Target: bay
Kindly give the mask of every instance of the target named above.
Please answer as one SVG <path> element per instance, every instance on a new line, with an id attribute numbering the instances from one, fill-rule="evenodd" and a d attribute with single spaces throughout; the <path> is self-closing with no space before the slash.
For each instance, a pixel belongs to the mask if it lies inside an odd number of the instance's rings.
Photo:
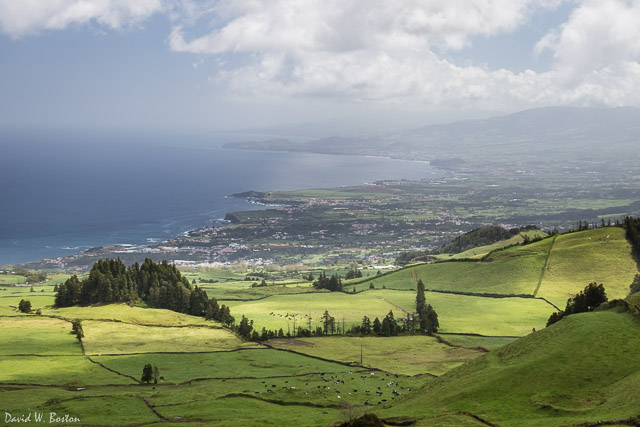
<path id="1" fill-rule="evenodd" d="M 68 255 L 97 246 L 116 244 L 141 244 L 162 241 L 192 229 L 219 222 L 227 212 L 265 208 L 242 199 L 225 197 L 231 194 L 251 190 L 263 191 L 337 187 L 391 179 L 419 179 L 441 175 L 426 163 L 370 157 L 277 152 L 235 151 L 220 148 L 222 142 L 243 138 L 237 135 L 199 136 L 183 137 L 176 135 L 155 136 L 135 135 L 79 135 L 63 136 L 10 134 L 2 136 L 0 164 L 0 265 L 19 263 Z"/>

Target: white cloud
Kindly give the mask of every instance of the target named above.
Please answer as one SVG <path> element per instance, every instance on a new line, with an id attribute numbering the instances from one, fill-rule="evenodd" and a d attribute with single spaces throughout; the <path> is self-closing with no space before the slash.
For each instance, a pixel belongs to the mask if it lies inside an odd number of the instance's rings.
<path id="1" fill-rule="evenodd" d="M 273 0 L 268 2 L 249 0 L 224 0 L 217 3 L 213 12 L 226 23 L 209 34 L 186 42 L 180 27 L 176 28 L 170 38 L 171 46 L 176 50 L 197 53 L 205 53 L 308 50 L 331 52 L 353 51 L 362 49 L 387 50 L 422 50 L 431 46 L 457 50 L 467 46 L 470 36 L 479 35 L 489 36 L 514 30 L 527 21 L 532 11 L 556 6 L 560 1 L 506 0 L 487 0 L 470 2 L 466 0 L 411 0 L 396 2 L 381 0 Z"/>
<path id="2" fill-rule="evenodd" d="M 0 0 L 0 30 L 14 37 L 94 22 L 110 29 L 137 24 L 155 13 L 165 13 L 175 25 L 167 40 L 171 50 L 198 55 L 193 68 L 198 68 L 204 56 L 214 56 L 210 64 L 218 64 L 218 71 L 209 79 L 232 94 L 249 99 L 268 98 L 325 98 L 361 102 L 420 104 L 434 107 L 496 109 L 508 110 L 556 104 L 640 105 L 640 2 L 627 0 L 415 0 L 217 0 Z M 552 66 L 546 72 L 497 70 L 467 62 L 456 64 L 444 58 L 473 44 L 474 38 L 504 36 L 518 31 L 545 11 L 556 9 L 562 2 L 572 4 L 574 9 L 565 23 L 551 31 L 534 46 L 522 46 L 522 49 L 552 53 Z M 207 21 L 209 30 L 196 33 Z"/>
<path id="3" fill-rule="evenodd" d="M 224 23 L 208 34 L 187 41 L 183 27 L 175 27 L 169 38 L 170 47 L 177 51 L 228 57 L 243 53 L 245 61 L 228 61 L 214 79 L 237 95 L 296 97 L 331 97 L 357 101 L 408 102 L 436 105 L 443 104 L 492 108 L 513 108 L 514 103 L 528 104 L 549 92 L 542 83 L 548 80 L 530 71 L 518 74 L 505 70 L 492 71 L 478 66 L 459 66 L 441 58 L 439 52 L 459 50 L 468 45 L 474 36 L 492 36 L 515 31 L 539 11 L 557 7 L 561 1 L 491 0 L 471 2 L 459 0 L 417 0 L 398 2 L 375 0 L 325 0 L 321 1 L 275 0 L 268 2 L 226 0 L 218 3 L 213 13 Z"/>
<path id="4" fill-rule="evenodd" d="M 596 72 L 605 68 L 614 68 L 640 59 L 640 2 L 620 0 L 587 0 L 574 10 L 568 21 L 559 28 L 552 31 L 539 41 L 535 51 L 540 52 L 547 49 L 552 52 L 556 63 L 556 69 L 561 70 L 566 73 L 568 78 L 578 78 L 592 72 Z"/>
<path id="5" fill-rule="evenodd" d="M 14 38 L 37 33 L 43 30 L 60 30 L 72 25 L 82 25 L 94 21 L 100 25 L 115 29 L 141 22 L 153 14 L 163 10 L 163 0 L 137 0 L 133 1 L 123 0 L 0 0 L 0 30 Z"/>

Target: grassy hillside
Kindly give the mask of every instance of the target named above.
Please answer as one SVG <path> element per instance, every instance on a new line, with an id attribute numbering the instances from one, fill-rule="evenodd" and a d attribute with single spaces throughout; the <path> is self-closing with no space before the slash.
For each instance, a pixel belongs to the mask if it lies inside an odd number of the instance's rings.
<path id="1" fill-rule="evenodd" d="M 421 278 L 427 289 L 467 293 L 482 293 L 512 295 L 534 295 L 548 299 L 562 308 L 568 297 L 575 294 L 590 282 L 603 283 L 610 299 L 625 297 L 639 267 L 631 255 L 631 246 L 625 238 L 623 228 L 607 227 L 551 237 L 532 244 L 515 246 L 493 251 L 481 261 L 465 262 L 444 262 L 414 265 L 355 285 L 358 291 L 368 290 L 371 283 L 378 289 L 384 285 L 387 289 L 416 289 L 417 280 Z M 347 284 L 347 289 L 351 290 L 353 285 Z M 485 249 L 477 248 L 481 253 Z"/>
<path id="2" fill-rule="evenodd" d="M 482 261 L 466 262 L 446 262 L 418 265 L 400 270 L 396 273 L 373 279 L 357 286 L 361 290 L 368 289 L 372 281 L 377 289 L 383 286 L 390 289 L 415 289 L 418 278 L 424 282 L 427 289 L 460 292 L 503 294 L 507 295 L 522 294 L 533 294 L 541 276 L 553 239 L 546 239 L 539 242 L 524 246 L 517 246 L 493 252 L 489 257 Z"/>
<path id="3" fill-rule="evenodd" d="M 505 426 L 540 425 L 569 425 L 587 421 L 608 420 L 620 420 L 640 415 L 640 344 L 640 321 L 633 314 L 601 311 L 570 316 L 550 327 L 527 336 L 498 350 L 476 359 L 426 384 L 422 390 L 380 414 L 386 416 L 408 416 L 421 419 L 421 425 L 429 425 L 430 421 L 465 412 L 474 414 L 489 422 Z"/>
<path id="4" fill-rule="evenodd" d="M 531 240 L 538 238 L 543 238 L 547 236 L 546 233 L 539 230 L 522 231 L 511 238 L 490 244 L 471 248 L 462 252 L 454 254 L 441 254 L 436 257 L 442 260 L 471 258 L 476 259 L 481 258 L 491 252 L 522 243 L 525 241 L 525 236 Z"/>
<path id="5" fill-rule="evenodd" d="M 625 234 L 622 228 L 607 227 L 603 228 L 558 236 L 553 246 L 540 288 L 537 295 L 554 301 L 563 307 L 567 299 L 577 293 L 582 287 L 592 282 L 603 283 L 607 292 L 609 299 L 623 298 L 629 293 L 629 287 L 638 271 L 638 266 L 631 255 L 631 246 L 625 238 Z"/>

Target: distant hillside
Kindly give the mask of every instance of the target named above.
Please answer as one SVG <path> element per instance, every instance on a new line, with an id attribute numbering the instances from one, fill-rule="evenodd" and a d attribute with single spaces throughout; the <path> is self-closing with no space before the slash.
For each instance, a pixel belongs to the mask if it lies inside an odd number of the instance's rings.
<path id="1" fill-rule="evenodd" d="M 400 264 L 404 264 L 418 260 L 424 260 L 430 256 L 442 254 L 458 254 L 474 248 L 490 245 L 503 241 L 506 243 L 502 246 L 507 246 L 511 244 L 521 243 L 525 238 L 515 241 L 510 240 L 515 236 L 527 231 L 537 230 L 536 226 L 529 226 L 507 230 L 499 226 L 488 226 L 486 227 L 478 228 L 457 237 L 451 242 L 431 251 L 412 251 L 401 254 L 396 261 Z M 526 240 L 530 239 L 527 235 Z M 499 247 L 494 248 L 499 250 Z"/>
<path id="2" fill-rule="evenodd" d="M 519 228 L 515 228 L 507 230 L 499 226 L 489 226 L 473 230 L 458 237 L 452 242 L 432 251 L 433 254 L 443 254 L 441 253 L 456 254 L 475 247 L 493 244 L 502 240 L 507 240 L 523 231 L 529 231 L 537 228 L 533 226 Z"/>
<path id="3" fill-rule="evenodd" d="M 617 425 L 639 425 L 640 419 L 640 347 L 640 321 L 633 314 L 610 311 L 598 311 L 569 316 L 556 324 L 522 338 L 502 348 L 474 360 L 426 384 L 419 394 L 410 396 L 393 407 L 376 413 L 383 418 L 397 416 L 421 420 L 419 425 L 461 425 L 476 425 L 473 419 L 482 419 L 486 425 L 523 426 L 597 425 L 601 422 Z"/>

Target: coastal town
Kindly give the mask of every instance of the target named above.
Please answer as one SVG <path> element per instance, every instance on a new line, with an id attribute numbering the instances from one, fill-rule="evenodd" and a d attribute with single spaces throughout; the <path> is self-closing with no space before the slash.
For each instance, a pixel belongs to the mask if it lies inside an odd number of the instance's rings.
<path id="1" fill-rule="evenodd" d="M 364 266 L 393 266 L 400 253 L 433 249 L 468 231 L 491 224 L 497 224 L 507 229 L 531 225 L 543 229 L 568 230 L 575 226 L 575 217 L 593 223 L 618 212 L 640 213 L 640 205 L 614 205 L 637 196 L 637 179 L 632 179 L 619 189 L 613 201 L 611 196 L 601 190 L 608 185 L 606 179 L 596 182 L 586 182 L 578 192 L 568 193 L 560 181 L 553 185 L 537 183 L 534 175 L 512 174 L 508 187 L 495 185 L 495 176 L 468 176 L 459 173 L 443 178 L 419 181 L 383 181 L 361 186 L 281 192 L 249 192 L 233 195 L 264 206 L 262 210 L 229 212 L 222 223 L 189 231 L 166 241 L 148 244 L 126 244 L 93 248 L 70 256 L 48 259 L 27 264 L 26 268 L 63 270 L 69 272 L 85 272 L 98 258 L 121 258 L 126 263 L 141 262 L 145 259 L 168 260 L 178 265 L 222 268 L 241 266 L 257 269 L 309 268 L 346 265 L 355 261 Z M 570 184 L 575 185 L 576 175 Z M 582 200 L 589 200 L 588 206 Z"/>

